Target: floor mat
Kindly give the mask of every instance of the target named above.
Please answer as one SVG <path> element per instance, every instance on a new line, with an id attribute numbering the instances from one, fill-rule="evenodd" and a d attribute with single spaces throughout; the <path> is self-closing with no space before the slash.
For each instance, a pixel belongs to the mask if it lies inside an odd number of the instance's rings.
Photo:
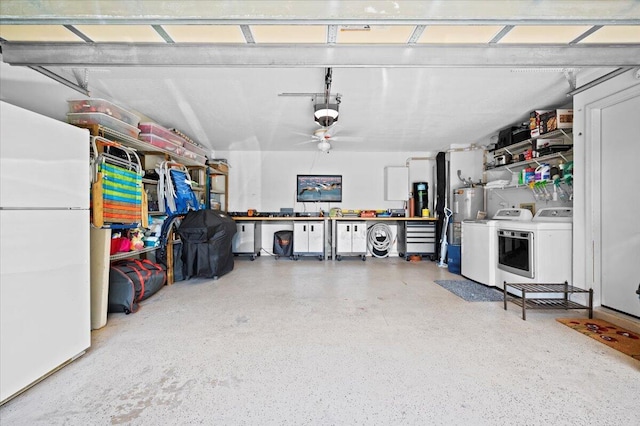
<path id="1" fill-rule="evenodd" d="M 496 289 L 468 280 L 435 280 L 435 283 L 439 285 L 467 301 L 473 302 L 480 301 L 503 301 L 503 293 Z"/>
<path id="2" fill-rule="evenodd" d="M 575 330 L 609 346 L 635 359 L 640 360 L 640 336 L 636 333 L 627 330 L 603 320 L 597 319 L 558 318 L 557 321 Z"/>

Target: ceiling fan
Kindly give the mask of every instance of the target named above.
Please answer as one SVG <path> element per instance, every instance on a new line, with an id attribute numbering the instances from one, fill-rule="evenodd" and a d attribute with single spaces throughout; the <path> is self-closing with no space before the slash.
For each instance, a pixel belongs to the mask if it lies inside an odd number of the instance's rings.
<path id="1" fill-rule="evenodd" d="M 317 143 L 317 147 L 321 152 L 328 153 L 332 148 L 331 142 L 339 140 L 347 141 L 348 137 L 338 136 L 334 136 L 338 129 L 336 123 L 339 117 L 339 107 L 341 100 L 341 95 L 338 93 L 331 95 L 332 73 L 332 68 L 326 68 L 325 73 L 325 82 L 324 93 L 311 94 L 305 93 L 283 93 L 278 96 L 306 96 L 311 95 L 314 106 L 314 121 L 321 127 L 313 132 L 312 138 L 297 144 L 313 143 Z M 355 140 L 358 138 L 351 138 L 350 139 Z M 323 97 L 323 100 L 318 99 Z"/>
<path id="2" fill-rule="evenodd" d="M 344 136 L 340 136 L 336 135 L 337 131 L 341 129 L 335 125 L 330 127 L 323 127 L 315 130 L 311 136 L 311 139 L 299 143 L 297 144 L 317 143 L 317 147 L 321 152 L 328 153 L 328 151 L 332 149 L 332 142 L 339 141 L 343 142 L 354 141 L 360 141 L 362 138 Z"/>

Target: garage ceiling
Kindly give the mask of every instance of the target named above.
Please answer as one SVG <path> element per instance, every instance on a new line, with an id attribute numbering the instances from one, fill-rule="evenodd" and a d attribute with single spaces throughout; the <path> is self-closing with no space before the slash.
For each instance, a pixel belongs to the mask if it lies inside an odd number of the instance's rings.
<path id="1" fill-rule="evenodd" d="M 313 120 L 313 99 L 323 92 L 326 67 L 333 68 L 332 92 L 341 94 L 338 134 L 351 137 L 333 144 L 337 151 L 439 151 L 453 144 L 488 143 L 500 128 L 525 120 L 530 110 L 562 106 L 572 101 L 568 94 L 578 81 L 587 81 L 608 72 L 640 66 L 640 2 L 632 1 L 330 1 L 36 1 L 3 0 L 0 4 L 0 40 L 3 62 L 61 77 L 70 86 L 122 104 L 168 127 L 175 127 L 213 150 L 315 150 L 314 144 L 303 144 L 317 127 Z M 2 84 L 29 89 L 29 82 L 3 71 Z M 65 102 L 60 99 L 60 117 L 64 120 Z M 3 91 L 13 95 L 21 90 Z"/>

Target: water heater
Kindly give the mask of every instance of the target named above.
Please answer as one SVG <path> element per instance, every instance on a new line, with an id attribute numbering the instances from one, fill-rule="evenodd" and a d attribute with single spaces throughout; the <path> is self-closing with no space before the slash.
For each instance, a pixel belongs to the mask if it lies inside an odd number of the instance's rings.
<path id="1" fill-rule="evenodd" d="M 416 217 L 422 217 L 422 210 L 428 208 L 428 182 L 413 182 L 413 190 L 414 208 L 413 215 Z"/>
<path id="2" fill-rule="evenodd" d="M 478 211 L 483 211 L 484 207 L 484 193 L 482 187 L 477 187 L 475 188 L 459 188 L 454 190 L 453 211 L 453 222 L 461 222 L 464 220 L 476 220 Z"/>

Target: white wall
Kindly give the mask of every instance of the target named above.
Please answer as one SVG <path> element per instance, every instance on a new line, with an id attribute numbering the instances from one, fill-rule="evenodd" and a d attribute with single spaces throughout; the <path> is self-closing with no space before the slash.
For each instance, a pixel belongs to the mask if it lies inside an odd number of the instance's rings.
<path id="1" fill-rule="evenodd" d="M 451 209 L 454 190 L 465 186 L 460 180 L 457 175 L 457 171 L 461 170 L 461 177 L 468 180 L 470 178 L 475 184 L 483 179 L 483 171 L 484 149 L 474 149 L 467 151 L 452 151 L 448 153 L 449 169 L 449 178 L 448 176 L 449 188 L 447 206 Z M 464 149 L 465 145 L 454 145 L 452 149 Z"/>
<path id="2" fill-rule="evenodd" d="M 541 200 L 536 200 L 531 189 L 522 186 L 520 187 L 485 189 L 485 209 L 487 213 L 487 217 L 493 217 L 499 209 L 508 208 L 520 208 L 521 204 L 534 204 L 535 212 L 543 208 L 560 207 L 573 207 L 573 201 L 563 201 L 559 199 L 556 201 L 551 200 L 547 201 Z M 553 186 L 548 184 L 547 189 L 553 192 Z M 566 185 L 562 183 L 562 189 L 569 189 Z"/>
<path id="3" fill-rule="evenodd" d="M 0 74 L 1 78 L 0 91 L 0 99 L 17 106 L 65 122 L 68 109 L 67 99 L 84 99 L 82 94 L 55 81 L 31 69 L 18 66 L 11 66 L 0 61 Z"/>
<path id="4" fill-rule="evenodd" d="M 292 208 L 296 211 L 310 211 L 327 210 L 333 207 L 345 209 L 377 209 L 404 208 L 403 201 L 384 201 L 384 167 L 389 166 L 404 166 L 409 158 L 429 157 L 432 153 L 420 152 L 386 152 L 364 153 L 342 152 L 334 149 L 327 154 L 316 151 L 299 151 L 252 151 L 216 152 L 216 157 L 228 159 L 230 165 L 229 180 L 229 211 L 244 211 L 251 208 L 266 212 L 277 211 L 282 207 Z M 296 203 L 296 174 L 315 174 L 338 174 L 343 176 L 343 203 Z M 410 169 L 408 186 L 415 181 L 428 181 L 431 188 L 434 184 L 430 165 L 431 161 L 413 160 L 409 162 Z"/>
<path id="5" fill-rule="evenodd" d="M 384 201 L 384 168 L 388 166 L 404 166 L 408 164 L 409 170 L 409 179 L 407 183 L 407 196 L 413 182 L 425 181 L 429 183 L 429 203 L 432 212 L 435 161 L 425 159 L 435 157 L 435 153 L 421 152 L 384 152 L 364 153 L 342 152 L 334 149 L 327 154 L 316 151 L 305 150 L 300 152 L 290 151 L 285 152 L 277 151 L 252 151 L 216 152 L 216 158 L 226 158 L 230 164 L 229 179 L 229 211 L 245 211 L 250 208 L 265 212 L 278 212 L 282 207 L 291 208 L 298 212 L 307 211 L 316 212 L 320 210 L 328 211 L 331 207 L 338 207 L 342 209 L 377 209 L 404 208 L 404 201 Z M 339 174 L 343 176 L 343 201 L 339 203 L 296 203 L 296 174 Z M 262 223 L 262 248 L 268 252 L 272 251 L 273 233 L 280 230 L 293 228 L 290 223 L 280 223 L 276 224 Z M 391 247 L 390 256 L 397 256 L 397 243 Z M 394 240 L 397 233 L 396 225 L 390 224 Z"/>

